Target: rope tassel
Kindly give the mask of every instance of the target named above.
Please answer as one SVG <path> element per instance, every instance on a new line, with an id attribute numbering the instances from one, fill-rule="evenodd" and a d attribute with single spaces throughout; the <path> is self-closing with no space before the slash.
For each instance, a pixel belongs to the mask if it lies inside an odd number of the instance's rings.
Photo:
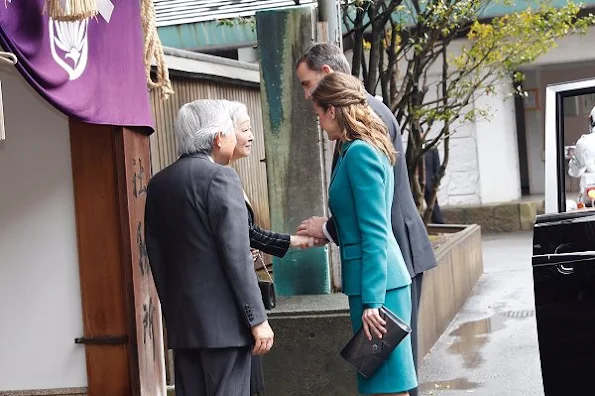
<path id="1" fill-rule="evenodd" d="M 45 6 L 51 18 L 57 21 L 75 21 L 84 20 L 91 17 L 95 17 L 98 13 L 96 0 L 47 0 Z"/>
<path id="2" fill-rule="evenodd" d="M 141 0 L 141 14 L 142 26 L 145 40 L 144 45 L 144 53 L 145 69 L 148 88 L 152 90 L 157 88 L 161 90 L 161 96 L 164 101 L 174 93 L 169 76 L 169 72 L 165 61 L 165 57 L 160 39 L 157 32 L 156 23 L 156 15 L 153 0 Z M 153 80 L 151 74 L 152 59 L 155 59 L 156 65 L 156 81 Z"/>

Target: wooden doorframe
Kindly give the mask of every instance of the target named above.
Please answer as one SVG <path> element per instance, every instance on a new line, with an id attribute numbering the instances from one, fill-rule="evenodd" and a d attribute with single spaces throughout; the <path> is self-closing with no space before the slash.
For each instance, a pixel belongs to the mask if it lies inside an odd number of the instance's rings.
<path id="1" fill-rule="evenodd" d="M 144 244 L 144 209 L 147 183 L 151 174 L 148 135 L 119 126 L 89 124 L 70 119 L 70 134 L 82 304 L 84 337 L 86 355 L 89 396 L 154 396 L 165 395 L 165 373 L 161 316 L 161 311 L 149 267 Z"/>

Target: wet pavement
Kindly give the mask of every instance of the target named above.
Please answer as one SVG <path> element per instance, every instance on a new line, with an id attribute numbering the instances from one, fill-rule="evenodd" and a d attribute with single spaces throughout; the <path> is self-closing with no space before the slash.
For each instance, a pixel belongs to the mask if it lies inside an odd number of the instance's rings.
<path id="1" fill-rule="evenodd" d="M 484 272 L 473 293 L 453 322 L 426 358 L 420 370 L 420 394 L 424 396 L 457 396 L 462 395 L 495 396 L 543 396 L 536 330 L 531 264 L 532 234 L 527 232 L 483 236 Z"/>

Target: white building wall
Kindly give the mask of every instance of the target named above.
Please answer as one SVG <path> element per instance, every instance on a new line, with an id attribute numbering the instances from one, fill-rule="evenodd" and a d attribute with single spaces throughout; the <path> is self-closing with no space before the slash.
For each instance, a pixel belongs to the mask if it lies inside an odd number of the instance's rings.
<path id="1" fill-rule="evenodd" d="M 573 35 L 567 36 L 557 41 L 557 46 L 542 56 L 537 59 L 534 63 L 527 65 L 527 69 L 530 69 L 536 66 L 540 66 L 557 64 L 583 62 L 591 60 L 595 60 L 595 52 L 593 48 L 593 44 L 595 41 L 595 27 L 590 27 L 587 31 L 585 35 Z"/>
<path id="2" fill-rule="evenodd" d="M 545 88 L 548 84 L 595 77 L 595 53 L 589 44 L 595 40 L 595 28 L 590 28 L 585 36 L 568 36 L 558 41 L 557 47 L 524 68 L 527 77 L 523 84 L 526 89 L 537 89 L 539 109 L 525 111 L 527 153 L 520 153 L 527 156 L 530 188 L 531 194 L 543 194 L 545 182 L 544 153 L 544 112 Z M 477 203 L 487 203 L 508 201 L 518 199 L 521 195 L 514 101 L 507 98 L 507 92 L 502 91 L 496 96 L 482 96 L 477 98 L 476 106 L 489 106 L 493 113 L 493 118 L 488 122 L 481 122 L 476 127 L 478 173 L 481 187 L 478 196 Z M 439 196 L 439 202 L 443 205 L 454 205 L 473 202 L 472 197 L 465 194 L 474 182 L 472 173 L 468 174 L 470 178 L 465 180 L 461 172 L 465 167 L 464 163 L 473 164 L 472 142 L 462 141 L 451 147 L 451 156 L 448 173 L 457 172 L 460 176 L 453 180 L 445 178 Z M 459 47 L 464 41 L 458 41 L 453 49 Z M 472 139 L 473 134 L 467 133 L 468 139 Z"/>
<path id="3" fill-rule="evenodd" d="M 83 334 L 71 163 L 68 119 L 44 101 L 15 70 L 6 71 L 0 70 L 0 79 L 2 86 L 7 140 L 0 143 L 0 392 L 7 390 L 83 387 L 87 384 L 84 348 L 74 344 L 74 339 Z"/>
<path id="4" fill-rule="evenodd" d="M 469 108 L 489 110 L 490 118 L 474 122 L 458 122 L 453 125 L 450 143 L 449 160 L 445 176 L 441 182 L 438 198 L 439 203 L 444 206 L 484 204 L 509 201 L 519 199 L 521 195 L 514 101 L 510 96 L 511 86 L 508 82 L 502 82 L 495 94 L 477 96 Z M 439 148 L 443 160 L 443 142 Z"/>
<path id="5" fill-rule="evenodd" d="M 485 204 L 511 201 L 521 198 L 521 190 L 517 135 L 517 128 L 515 114 L 514 98 L 510 96 L 512 89 L 510 82 L 503 82 L 495 94 L 491 95 L 484 95 L 476 99 L 475 105 L 480 108 L 490 109 L 491 117 L 489 121 L 482 121 L 476 124 L 477 134 L 477 151 L 480 179 L 480 189 L 481 203 Z"/>
<path id="6" fill-rule="evenodd" d="M 510 86 L 508 82 L 502 82 L 499 89 L 495 94 L 477 96 L 469 106 L 471 108 L 488 110 L 491 116 L 486 120 L 480 120 L 476 122 L 459 122 L 452 125 L 455 131 L 450 140 L 449 163 L 438 194 L 438 201 L 442 206 L 483 204 L 515 200 L 521 197 L 514 100 L 509 98 Z M 449 54 L 453 56 L 461 52 L 466 43 L 466 39 L 460 39 L 453 42 L 449 48 Z M 438 61 L 433 68 L 434 75 L 438 75 L 442 66 Z M 444 149 L 440 147 L 441 154 Z"/>
<path id="7" fill-rule="evenodd" d="M 465 122 L 457 122 L 452 127 L 452 135 L 450 141 L 449 161 L 445 176 L 442 180 L 438 194 L 438 203 L 443 206 L 458 205 L 469 205 L 510 201 L 521 197 L 514 101 L 511 97 L 508 101 L 509 85 L 503 84 L 502 90 L 491 96 L 479 95 L 469 107 L 489 109 L 492 116 L 489 120 L 475 123 Z M 441 63 L 436 62 L 430 70 L 428 81 L 440 79 Z M 453 42 L 449 48 L 450 55 L 454 55 L 462 50 L 466 40 L 462 39 Z M 426 100 L 433 100 L 434 91 L 430 89 Z M 443 143 L 438 147 L 443 160 Z M 346 55 L 349 60 L 352 54 L 348 51 Z M 492 182 L 498 179 L 498 185 Z"/>
<path id="8" fill-rule="evenodd" d="M 473 123 L 455 124 L 450 141 L 449 163 L 438 194 L 439 204 L 445 206 L 485 204 L 512 201 L 520 198 L 521 194 L 514 101 L 509 95 L 510 85 L 504 82 L 495 94 L 478 96 L 472 105 L 477 109 L 489 109 L 491 116 L 488 120 L 481 120 Z M 443 146 L 440 151 L 443 160 Z"/>
<path id="9" fill-rule="evenodd" d="M 477 133 L 475 124 L 469 123 L 462 125 L 458 123 L 453 126 L 450 142 L 449 159 L 446 171 L 445 176 L 442 180 L 438 194 L 438 200 L 440 205 L 462 205 L 477 204 L 481 203 L 480 176 L 478 165 L 477 146 Z M 443 144 L 439 148 L 441 155 L 441 160 L 443 160 Z"/>

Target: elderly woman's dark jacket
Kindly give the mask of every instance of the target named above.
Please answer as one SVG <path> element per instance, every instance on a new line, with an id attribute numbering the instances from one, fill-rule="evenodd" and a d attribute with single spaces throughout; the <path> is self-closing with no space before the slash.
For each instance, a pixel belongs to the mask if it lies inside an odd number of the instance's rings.
<path id="1" fill-rule="evenodd" d="M 254 212 L 249 202 L 246 201 L 248 212 L 249 231 L 250 243 L 251 248 L 261 250 L 259 251 L 279 257 L 284 257 L 290 246 L 290 235 L 288 234 L 272 232 L 272 231 L 264 229 L 255 224 L 254 219 Z"/>

